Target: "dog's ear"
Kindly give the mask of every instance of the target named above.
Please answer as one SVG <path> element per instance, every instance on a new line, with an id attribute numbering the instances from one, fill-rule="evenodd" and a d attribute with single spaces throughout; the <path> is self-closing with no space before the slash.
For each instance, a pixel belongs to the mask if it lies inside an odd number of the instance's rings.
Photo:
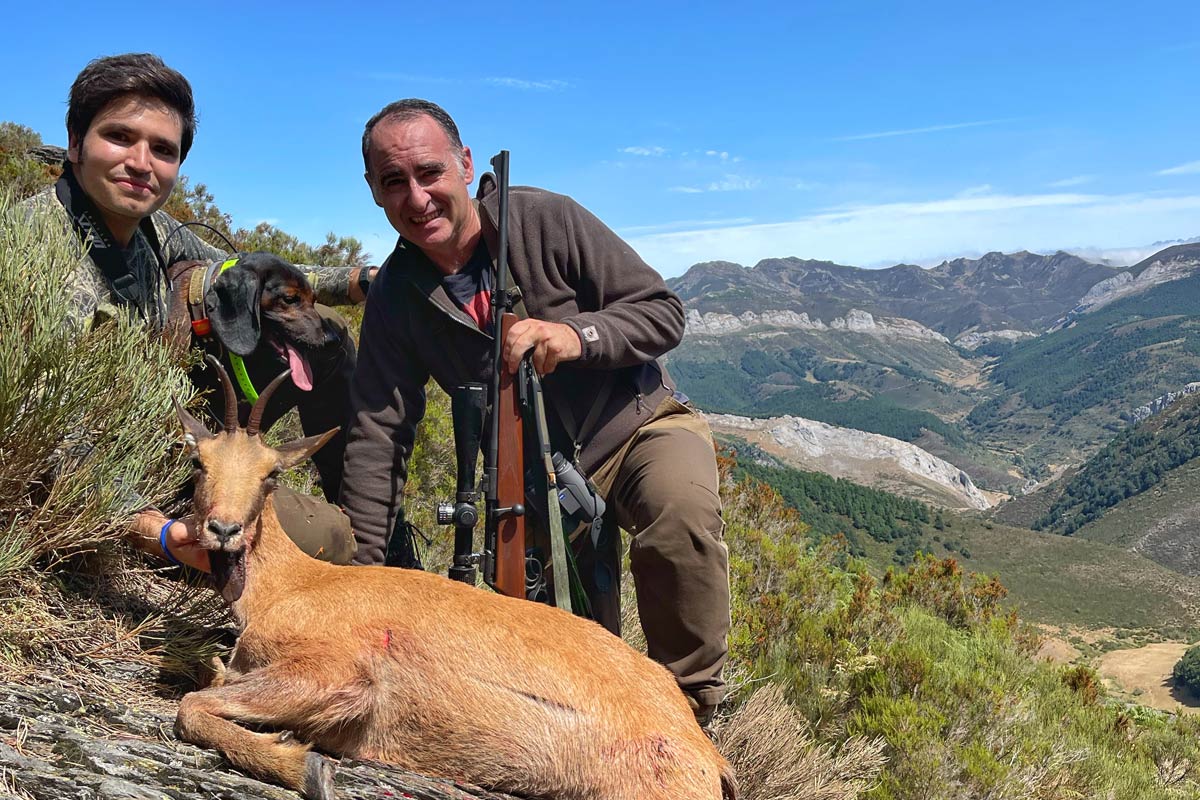
<path id="1" fill-rule="evenodd" d="M 228 350 L 240 356 L 248 356 L 256 349 L 261 333 L 261 326 L 259 306 L 260 284 L 256 271 L 237 265 L 216 276 L 204 299 L 206 312 L 209 316 L 214 333 Z"/>

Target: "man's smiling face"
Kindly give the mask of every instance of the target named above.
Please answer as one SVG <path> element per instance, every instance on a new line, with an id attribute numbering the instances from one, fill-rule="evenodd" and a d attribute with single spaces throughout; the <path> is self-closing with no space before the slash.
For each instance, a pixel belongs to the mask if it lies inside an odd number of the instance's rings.
<path id="1" fill-rule="evenodd" d="M 430 117 L 423 115 L 412 119 L 384 119 L 372 131 L 369 152 L 370 170 L 366 176 L 376 203 L 384 210 L 391 224 L 406 240 L 419 247 L 445 272 L 456 272 L 471 255 L 480 229 L 479 220 L 467 189 L 474 176 L 470 148 L 457 151 L 440 125 Z"/>
<path id="2" fill-rule="evenodd" d="M 109 228 L 122 244 L 127 244 L 139 221 L 163 206 L 177 181 L 181 160 L 182 122 L 178 113 L 157 99 L 128 95 L 112 101 L 97 114 L 81 140 L 73 139 L 69 142 L 68 156 L 77 179 L 90 199 L 95 203 Z"/>

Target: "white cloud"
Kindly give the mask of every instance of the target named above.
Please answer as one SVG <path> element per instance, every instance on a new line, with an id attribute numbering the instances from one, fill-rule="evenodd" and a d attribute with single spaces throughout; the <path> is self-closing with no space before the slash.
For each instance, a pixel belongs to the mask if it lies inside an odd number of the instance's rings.
<path id="1" fill-rule="evenodd" d="M 631 146 L 620 148 L 618 152 L 642 156 L 663 156 L 668 152 L 667 149 L 659 146 L 646 147 L 640 146 Z"/>
<path id="2" fill-rule="evenodd" d="M 761 179 L 732 175 L 725 175 L 720 181 L 713 181 L 702 187 L 690 186 L 680 186 L 670 187 L 667 191 L 692 194 L 707 192 L 744 191 L 754 189 L 761 185 Z"/>
<path id="3" fill-rule="evenodd" d="M 1095 176 L 1091 175 L 1077 175 L 1048 183 L 1047 186 L 1053 188 L 1068 188 L 1086 184 L 1095 180 Z"/>
<path id="4" fill-rule="evenodd" d="M 1086 241 L 1101 249 L 1187 236 L 1195 232 L 1200 211 L 1200 195 L 1113 195 L 1049 193 L 1021 195 L 987 194 L 923 201 L 833 208 L 791 221 L 767 224 L 733 225 L 650 234 L 630 238 L 630 244 L 651 264 L 668 276 L 679 274 L 699 261 L 722 260 L 751 265 L 764 258 L 794 256 L 829 260 L 854 265 L 928 263 L 934 258 L 993 250 L 1053 251 Z"/>
<path id="5" fill-rule="evenodd" d="M 618 232 L 623 236 L 629 236 L 637 234 L 658 233 L 672 230 L 718 226 L 745 225 L 753 222 L 753 218 L 747 217 L 699 220 L 682 220 L 660 224 L 624 227 Z"/>
<path id="6" fill-rule="evenodd" d="M 570 87 L 568 82 L 560 80 L 551 80 L 533 81 L 509 77 L 489 77 L 484 79 L 486 83 L 491 85 L 522 90 L 545 91 L 560 91 Z"/>
<path id="7" fill-rule="evenodd" d="M 1171 175 L 1194 174 L 1200 173 L 1200 161 L 1193 161 L 1158 171 L 1156 174 L 1166 176 Z"/>
<path id="8" fill-rule="evenodd" d="M 959 192 L 956 196 L 962 198 L 984 196 L 992 193 L 992 186 L 988 183 L 975 186 L 969 187 Z"/>
<path id="9" fill-rule="evenodd" d="M 738 191 L 744 191 L 756 188 L 761 184 L 761 180 L 756 178 L 750 178 L 734 175 L 726 175 L 722 180 L 713 182 L 708 185 L 707 190 L 711 192 Z"/>
<path id="10" fill-rule="evenodd" d="M 968 128 L 994 125 L 1009 121 L 1004 119 L 1000 119 L 938 125 L 916 128 L 892 130 L 862 134 L 844 136 L 832 138 L 828 141 L 842 142 L 856 141 L 912 135 Z"/>

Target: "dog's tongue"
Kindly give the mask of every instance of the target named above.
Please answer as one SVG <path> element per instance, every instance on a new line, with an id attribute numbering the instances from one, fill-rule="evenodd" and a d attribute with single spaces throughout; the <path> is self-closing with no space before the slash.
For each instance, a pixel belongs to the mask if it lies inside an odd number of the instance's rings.
<path id="1" fill-rule="evenodd" d="M 303 391 L 311 391 L 313 387 L 311 368 L 306 358 L 294 347 L 290 344 L 285 343 L 284 346 L 289 366 L 291 370 L 291 378 L 296 387 Z"/>

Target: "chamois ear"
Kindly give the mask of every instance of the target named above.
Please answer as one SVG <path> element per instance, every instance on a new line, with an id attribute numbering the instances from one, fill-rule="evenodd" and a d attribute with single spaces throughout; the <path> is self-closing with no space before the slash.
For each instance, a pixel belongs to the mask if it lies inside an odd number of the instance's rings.
<path id="1" fill-rule="evenodd" d="M 257 347 L 261 333 L 260 308 L 260 296 L 261 288 L 258 274 L 252 269 L 237 265 L 216 276 L 204 299 L 205 308 L 217 337 L 228 350 L 240 356 L 249 356 Z"/>
<path id="2" fill-rule="evenodd" d="M 185 440 L 189 447 L 195 448 L 200 441 L 207 439 L 214 438 L 215 434 L 186 410 L 176 398 L 172 397 L 172 401 L 179 419 L 184 429 L 185 435 Z"/>
<path id="3" fill-rule="evenodd" d="M 317 451 L 340 431 L 340 426 L 321 434 L 300 439 L 275 448 L 279 456 L 278 466 L 282 469 L 287 469 L 299 463 Z"/>

